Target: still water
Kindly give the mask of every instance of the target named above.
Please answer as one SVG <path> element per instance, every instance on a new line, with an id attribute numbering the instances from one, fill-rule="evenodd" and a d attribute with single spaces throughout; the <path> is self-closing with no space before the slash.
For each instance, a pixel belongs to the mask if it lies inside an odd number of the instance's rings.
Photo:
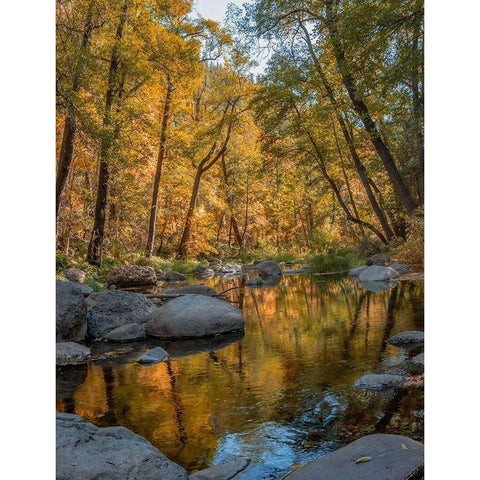
<path id="1" fill-rule="evenodd" d="M 204 340 L 170 343 L 155 341 L 119 346 L 114 357 L 109 353 L 113 346 L 92 345 L 94 359 L 86 366 L 57 368 L 57 410 L 77 414 L 99 426 L 121 425 L 146 438 L 164 454 L 191 473 L 241 456 L 252 459 L 252 464 L 240 478 L 244 480 L 279 479 L 292 467 L 323 455 L 366 434 L 378 432 L 402 434 L 423 442 L 423 388 L 377 393 L 355 389 L 352 385 L 357 378 L 366 373 L 412 373 L 412 365 L 407 361 L 419 351 L 405 351 L 386 344 L 388 338 L 404 330 L 423 330 L 423 282 L 400 282 L 395 288 L 381 292 L 370 292 L 348 278 L 334 279 L 312 275 L 282 276 L 279 285 L 253 289 L 243 286 L 244 279 L 210 278 L 204 282 L 220 291 L 236 284 L 242 287 L 227 294 L 244 312 L 245 332 Z M 164 363 L 146 367 L 134 363 L 137 357 L 152 346 L 163 346 L 171 355 Z"/>

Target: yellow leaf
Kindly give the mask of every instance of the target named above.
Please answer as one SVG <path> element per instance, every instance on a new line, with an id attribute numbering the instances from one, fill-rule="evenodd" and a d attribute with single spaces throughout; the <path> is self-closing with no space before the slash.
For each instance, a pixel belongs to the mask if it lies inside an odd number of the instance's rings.
<path id="1" fill-rule="evenodd" d="M 360 463 L 364 463 L 368 462 L 373 458 L 369 456 L 359 457 L 355 462 L 356 464 Z"/>
<path id="2" fill-rule="evenodd" d="M 404 443 L 401 443 L 401 446 L 403 450 L 408 450 L 408 449 Z"/>

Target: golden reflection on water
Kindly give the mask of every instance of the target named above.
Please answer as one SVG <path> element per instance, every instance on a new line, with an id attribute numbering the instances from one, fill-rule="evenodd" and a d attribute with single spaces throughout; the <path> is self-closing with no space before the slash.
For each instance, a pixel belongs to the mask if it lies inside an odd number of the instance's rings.
<path id="1" fill-rule="evenodd" d="M 423 283 L 402 282 L 393 290 L 375 293 L 363 289 L 349 280 L 323 280 L 315 276 L 285 276 L 277 287 L 255 289 L 241 288 L 228 294 L 242 308 L 245 319 L 245 337 L 220 349 L 174 358 L 148 368 L 134 363 L 135 356 L 127 363 L 114 365 L 92 362 L 74 375 L 66 370 L 59 374 L 57 410 L 75 413 L 100 426 L 122 425 L 145 437 L 163 453 L 192 472 L 218 462 L 231 442 L 243 453 L 258 457 L 261 463 L 262 432 L 252 440 L 249 436 L 272 423 L 273 428 L 294 427 L 295 437 L 288 445 L 297 461 L 307 449 L 322 451 L 336 441 L 350 441 L 363 434 L 378 431 L 408 435 L 421 440 L 423 436 L 423 391 L 415 390 L 397 393 L 373 394 L 353 389 L 352 384 L 360 375 L 401 369 L 408 352 L 386 345 L 385 340 L 402 330 L 423 329 Z M 317 407 L 327 395 L 332 395 L 340 404 L 332 422 L 326 425 Z M 206 282 L 219 289 L 228 287 L 230 283 L 215 278 Z M 69 388 L 62 388 L 64 379 L 71 380 Z"/>

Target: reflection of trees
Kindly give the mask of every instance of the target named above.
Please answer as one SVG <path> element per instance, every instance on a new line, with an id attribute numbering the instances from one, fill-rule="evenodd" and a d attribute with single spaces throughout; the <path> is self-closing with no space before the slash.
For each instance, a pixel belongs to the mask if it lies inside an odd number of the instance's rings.
<path id="1" fill-rule="evenodd" d="M 396 287 L 390 290 L 390 294 L 388 302 L 385 321 L 378 359 L 379 363 L 382 359 L 382 356 L 386 348 L 387 344 L 387 340 L 390 338 L 392 330 L 394 326 L 394 316 L 395 308 L 397 300 L 397 295 L 398 291 Z"/>
<path id="2" fill-rule="evenodd" d="M 184 424 L 184 410 L 179 393 L 179 391 L 176 377 L 172 368 L 171 362 L 168 358 L 165 362 L 167 368 L 167 372 L 170 379 L 170 383 L 174 410 L 175 421 L 178 428 L 179 437 L 181 445 L 186 445 L 187 441 L 187 435 Z"/>
<path id="3" fill-rule="evenodd" d="M 400 405 L 401 401 L 407 394 L 407 389 L 402 389 L 395 392 L 393 397 L 386 405 L 383 410 L 384 414 L 382 418 L 376 423 L 374 430 L 375 433 L 385 433 L 387 427 L 391 421 L 394 414 L 398 412 Z"/>

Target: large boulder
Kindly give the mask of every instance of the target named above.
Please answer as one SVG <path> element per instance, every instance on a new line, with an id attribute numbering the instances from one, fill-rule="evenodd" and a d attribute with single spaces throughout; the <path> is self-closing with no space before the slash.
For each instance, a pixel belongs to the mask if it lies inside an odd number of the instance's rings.
<path id="1" fill-rule="evenodd" d="M 169 271 L 165 271 L 163 275 L 158 276 L 157 278 L 159 281 L 174 282 L 183 281 L 187 280 L 187 277 L 183 274 L 178 272 L 167 270 Z"/>
<path id="2" fill-rule="evenodd" d="M 157 276 L 154 269 L 150 266 L 128 265 L 123 265 L 125 266 L 117 267 L 108 273 L 106 280 L 108 286 L 113 285 L 117 287 L 127 287 L 149 285 L 155 285 L 157 281 Z"/>
<path id="3" fill-rule="evenodd" d="M 406 480 L 411 478 L 422 471 L 424 462 L 424 448 L 422 444 L 407 437 L 387 434 L 374 434 L 363 437 L 340 449 L 311 462 L 289 474 L 284 478 L 290 480 Z"/>
<path id="4" fill-rule="evenodd" d="M 390 260 L 389 256 L 385 254 L 381 253 L 379 253 L 370 257 L 368 261 L 368 265 L 372 265 L 385 266 L 389 264 Z"/>
<path id="5" fill-rule="evenodd" d="M 86 305 L 83 292 L 77 284 L 67 281 L 56 280 L 56 341 L 80 341 L 84 340 L 87 331 L 86 312 Z"/>
<path id="6" fill-rule="evenodd" d="M 56 422 L 56 480 L 90 480 L 94 479 L 111 480 L 187 480 L 188 476 L 184 469 L 163 455 L 144 438 L 123 427 L 116 427 L 100 428 L 73 414 L 57 413 Z"/>
<path id="7" fill-rule="evenodd" d="M 256 265 L 256 267 L 258 271 L 260 276 L 282 275 L 282 271 L 280 267 L 277 262 L 273 261 L 262 261 Z"/>
<path id="8" fill-rule="evenodd" d="M 415 348 L 420 347 L 424 345 L 424 332 L 420 331 L 404 331 L 395 335 L 388 340 L 388 343 L 394 346 L 405 348 Z"/>
<path id="9" fill-rule="evenodd" d="M 399 277 L 399 273 L 391 268 L 382 266 L 373 265 L 359 273 L 359 277 L 358 277 L 361 282 L 384 281 L 388 281 Z"/>
<path id="10" fill-rule="evenodd" d="M 145 326 L 141 324 L 135 323 L 131 323 L 126 325 L 122 325 L 114 329 L 105 335 L 105 340 L 116 343 L 125 343 L 138 341 L 143 340 L 146 338 Z"/>
<path id="11" fill-rule="evenodd" d="M 86 275 L 84 271 L 75 267 L 73 267 L 63 271 L 64 274 L 68 281 L 70 281 L 76 283 L 80 283 L 80 284 L 84 282 Z"/>
<path id="12" fill-rule="evenodd" d="M 197 285 L 190 285 L 182 287 L 175 289 L 166 289 L 162 290 L 162 294 L 197 294 L 211 296 L 217 294 L 216 290 L 210 287 L 203 284 L 199 284 Z"/>
<path id="13" fill-rule="evenodd" d="M 74 342 L 56 342 L 56 365 L 75 365 L 85 363 L 91 354 L 91 350 L 83 345 Z"/>
<path id="14" fill-rule="evenodd" d="M 117 291 L 113 290 L 93 293 L 88 296 L 86 301 L 87 305 L 87 332 L 90 337 L 96 338 L 103 337 L 113 330 L 122 325 L 126 325 L 132 323 L 145 323 L 148 315 L 156 309 L 156 305 L 141 294 L 125 291 Z"/>
<path id="15" fill-rule="evenodd" d="M 402 387 L 403 377 L 399 375 L 381 374 L 366 374 L 355 381 L 354 386 L 361 389 L 379 391 L 394 388 L 398 388 Z"/>
<path id="16" fill-rule="evenodd" d="M 167 339 L 182 338 L 196 338 L 239 330 L 244 328 L 242 312 L 238 309 L 225 301 L 203 295 L 192 295 L 179 297 L 169 301 L 150 314 L 146 326 L 147 334 L 154 337 Z"/>

